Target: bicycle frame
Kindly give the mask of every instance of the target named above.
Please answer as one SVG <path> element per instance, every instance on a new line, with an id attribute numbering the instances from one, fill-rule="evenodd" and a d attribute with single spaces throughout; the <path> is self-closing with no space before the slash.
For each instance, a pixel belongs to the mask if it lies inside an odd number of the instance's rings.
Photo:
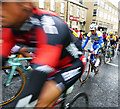
<path id="1" fill-rule="evenodd" d="M 88 57 L 87 58 L 87 62 L 91 63 L 90 64 L 90 68 L 91 72 L 94 70 L 96 75 L 99 70 L 97 71 L 95 71 L 96 67 L 94 66 L 96 62 L 96 55 L 92 54 L 93 51 L 92 51 L 88 49 L 89 50 L 84 50 L 84 51 L 89 53 Z M 91 56 L 93 55 L 93 62 Z M 101 66 L 101 63 L 100 64 Z"/>
<path id="2" fill-rule="evenodd" d="M 67 91 L 63 93 L 63 96 L 59 98 L 55 104 L 52 106 L 54 107 L 58 106 L 60 103 L 60 109 L 66 108 L 64 109 L 66 109 L 70 107 L 74 102 L 75 101 L 80 97 L 82 96 L 80 95 L 84 93 L 77 93 L 73 98 L 71 102 L 67 103 L 65 103 L 66 97 L 68 94 L 69 93 L 71 93 L 74 87 L 74 85 L 72 85 Z M 16 68 L 22 66 L 22 67 L 20 68 L 24 68 L 24 65 L 23 67 L 22 65 L 19 61 L 25 60 L 32 59 L 31 57 L 29 58 L 17 58 L 16 55 L 11 55 L 8 61 L 8 63 L 12 66 L 11 69 L 10 73 L 9 74 L 6 82 L 6 86 L 8 86 L 10 84 L 11 80 L 13 77 L 14 72 Z M 33 101 L 32 103 L 26 104 L 26 107 L 34 107 L 37 102 L 37 100 Z M 28 71 L 27 68 L 26 71 Z"/>
<path id="3" fill-rule="evenodd" d="M 26 71 L 27 71 L 29 70 L 24 68 L 26 67 L 23 67 L 21 63 L 18 61 L 28 60 L 33 59 L 31 57 L 27 58 L 19 58 L 15 55 L 11 55 L 8 60 L 8 63 L 12 66 L 11 71 L 10 71 L 8 76 L 7 77 L 4 82 L 5 86 L 9 86 L 14 74 L 16 68 L 19 67 L 23 70 Z M 13 60 L 12 61 L 12 59 L 13 59 Z"/>
<path id="4" fill-rule="evenodd" d="M 72 89 L 70 88 L 72 87 L 73 90 L 74 86 L 75 85 L 71 86 L 71 87 L 66 90 L 63 94 L 55 103 L 51 108 L 55 108 L 64 109 L 71 109 L 71 107 L 76 100 L 80 97 L 85 97 L 86 103 L 86 109 L 88 109 L 88 103 L 89 105 L 88 98 L 88 97 L 86 93 L 78 93 L 74 95 L 73 99 L 69 102 L 65 103 L 66 97 L 68 96 L 67 91 Z M 34 107 L 37 102 L 37 100 L 34 101 L 26 106 L 27 107 Z M 72 93 L 72 91 L 69 92 Z"/>

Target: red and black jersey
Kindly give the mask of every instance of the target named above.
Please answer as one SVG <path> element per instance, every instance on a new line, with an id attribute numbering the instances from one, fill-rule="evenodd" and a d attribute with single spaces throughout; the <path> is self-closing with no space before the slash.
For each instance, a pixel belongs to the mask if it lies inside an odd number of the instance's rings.
<path id="1" fill-rule="evenodd" d="M 35 68 L 37 68 L 37 70 L 47 71 L 48 70 L 51 72 L 55 70 L 53 69 L 59 69 L 67 65 L 73 61 L 77 58 L 79 58 L 77 52 L 78 50 L 75 44 L 73 43 L 72 36 L 66 23 L 55 14 L 45 11 L 39 10 L 35 8 L 33 10 L 33 16 L 30 17 L 28 21 L 27 19 L 25 22 L 19 30 L 17 30 L 13 28 L 12 29 L 8 28 L 2 28 L 2 50 L 1 54 L 3 57 L 7 57 L 10 53 L 11 48 L 16 44 L 21 44 L 33 47 L 36 47 L 35 53 L 35 57 L 32 61 L 35 65 L 34 69 Z"/>

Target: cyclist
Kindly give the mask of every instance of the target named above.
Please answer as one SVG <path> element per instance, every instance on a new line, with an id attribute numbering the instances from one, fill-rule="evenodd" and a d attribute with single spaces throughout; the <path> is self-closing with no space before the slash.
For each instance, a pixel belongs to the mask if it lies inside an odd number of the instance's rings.
<path id="1" fill-rule="evenodd" d="M 54 102 L 53 102 L 57 97 L 61 95 L 61 93 L 74 84 L 80 77 L 84 69 L 85 63 L 86 61 L 84 56 L 78 54 L 78 49 L 73 41 L 73 36 L 70 31 L 66 23 L 55 14 L 54 13 L 43 10 L 39 10 L 34 7 L 33 2 L 29 2 L 26 0 L 21 0 L 25 2 L 16 2 L 19 0 L 14 0 L 14 2 L 2 2 L 2 15 L 0 15 L 0 16 L 2 20 L 2 43 L 0 55 L 2 58 L 3 65 L 5 62 L 6 58 L 10 53 L 11 48 L 17 43 L 18 44 L 24 44 L 31 47 L 31 46 L 36 47 L 35 53 L 35 57 L 31 62 L 31 63 L 33 70 L 30 75 L 29 80 L 26 80 L 26 84 L 23 90 L 17 98 L 4 106 L 7 106 L 12 105 L 14 109 L 14 107 L 21 107 L 27 103 L 36 100 L 38 97 L 38 103 L 37 101 L 36 107 L 51 107 Z M 49 81 L 46 81 L 48 77 L 49 77 Z"/>
<path id="2" fill-rule="evenodd" d="M 95 24 L 91 24 L 89 28 L 90 28 L 90 31 L 87 35 L 86 41 L 83 43 L 82 48 L 84 49 L 87 44 L 89 39 L 91 38 L 91 40 L 93 43 L 92 48 L 93 50 L 92 59 L 94 54 L 95 56 L 96 54 L 96 60 L 95 67 L 97 67 L 98 66 L 100 61 L 99 58 L 99 49 L 102 47 L 103 41 L 102 33 L 98 31 L 97 30 L 97 25 Z M 91 60 L 94 61 L 93 59 Z"/>
<path id="3" fill-rule="evenodd" d="M 105 44 L 107 44 L 107 38 L 106 40 L 107 36 L 107 35 L 105 31 L 104 31 L 102 36 L 103 36 L 104 45 Z"/>
<path id="4" fill-rule="evenodd" d="M 107 35 L 107 41 L 111 43 L 110 44 L 111 46 L 115 46 L 116 42 L 116 38 L 113 33 L 114 32 L 110 32 L 109 35 L 108 37 Z"/>
<path id="5" fill-rule="evenodd" d="M 110 32 L 108 37 L 107 38 L 107 42 L 108 40 L 107 44 L 111 46 L 112 46 L 112 56 L 114 56 L 114 50 L 116 43 L 116 38 L 113 33 L 114 32 Z"/>
<path id="6" fill-rule="evenodd" d="M 78 35 L 78 37 L 82 44 L 83 36 L 79 30 L 78 31 L 77 27 L 74 27 L 73 29 Z"/>
<path id="7" fill-rule="evenodd" d="M 116 43 L 115 48 L 117 48 L 117 44 L 119 40 L 117 33 L 115 36 L 116 38 Z"/>

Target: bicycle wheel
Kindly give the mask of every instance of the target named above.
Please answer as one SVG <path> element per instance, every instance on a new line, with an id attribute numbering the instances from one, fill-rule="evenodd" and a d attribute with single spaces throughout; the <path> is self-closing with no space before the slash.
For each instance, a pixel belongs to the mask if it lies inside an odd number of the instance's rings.
<path id="1" fill-rule="evenodd" d="M 87 59 L 86 67 L 84 72 L 83 73 L 80 78 L 80 82 L 83 83 L 85 83 L 89 76 L 90 71 L 91 67 L 90 61 Z"/>
<path id="2" fill-rule="evenodd" d="M 107 52 L 104 53 L 104 59 L 103 57 L 104 60 L 105 65 L 108 61 L 109 60 Z"/>
<path id="3" fill-rule="evenodd" d="M 99 59 L 100 61 L 98 67 L 94 67 L 94 71 L 96 75 L 99 71 L 102 61 L 102 57 L 100 56 L 99 55 Z"/>
<path id="4" fill-rule="evenodd" d="M 12 101 L 16 98 L 18 97 L 18 96 L 22 91 L 24 87 L 25 83 L 25 78 L 24 74 L 20 69 L 16 68 L 15 72 L 18 74 L 19 72 L 19 76 L 13 78 L 12 81 L 11 81 L 9 86 L 4 86 L 6 85 L 2 84 L 1 88 L 2 86 L 2 99 L 0 101 L 0 105 L 4 105 Z M 11 66 L 4 66 L 6 67 L 2 67 L 1 71 L 2 77 L 2 82 L 4 82 L 6 78 L 8 75 L 7 76 L 5 72 L 4 74 L 4 70 L 10 71 L 11 70 Z"/>
<path id="5" fill-rule="evenodd" d="M 81 107 L 87 109 L 88 109 L 89 102 L 88 101 L 88 97 L 86 93 L 78 93 L 72 100 L 69 104 L 69 108 L 68 109 L 76 108 Z"/>

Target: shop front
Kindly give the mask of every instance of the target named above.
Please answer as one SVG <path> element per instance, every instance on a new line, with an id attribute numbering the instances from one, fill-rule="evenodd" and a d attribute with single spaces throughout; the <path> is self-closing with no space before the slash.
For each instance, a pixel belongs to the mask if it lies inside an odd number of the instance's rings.
<path id="1" fill-rule="evenodd" d="M 71 16 L 69 18 L 70 22 L 71 23 L 69 23 L 71 28 L 75 28 L 80 29 L 80 25 L 79 21 L 80 23 L 79 17 L 75 17 Z"/>

